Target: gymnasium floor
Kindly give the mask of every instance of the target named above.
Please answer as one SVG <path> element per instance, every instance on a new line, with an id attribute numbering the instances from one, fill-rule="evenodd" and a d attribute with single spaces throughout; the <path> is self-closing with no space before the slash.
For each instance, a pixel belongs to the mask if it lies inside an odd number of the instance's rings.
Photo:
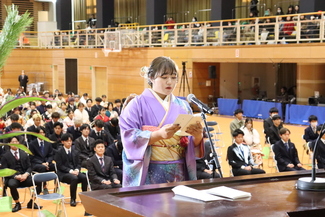
<path id="1" fill-rule="evenodd" d="M 227 116 L 218 116 L 214 115 L 207 118 L 208 121 L 216 121 L 218 124 L 222 133 L 219 137 L 221 140 L 218 145 L 223 145 L 225 146 L 219 149 L 218 154 L 221 155 L 221 166 L 223 173 L 223 177 L 229 177 L 229 167 L 226 161 L 226 157 L 227 147 L 232 144 L 229 127 L 230 123 L 233 119 L 233 117 Z M 302 159 L 304 139 L 302 141 L 302 136 L 304 132 L 305 126 L 290 125 L 284 124 L 284 127 L 288 128 L 291 132 L 291 140 L 296 146 L 300 160 L 304 164 L 304 168 L 311 169 L 308 165 L 310 163 L 309 156 L 305 154 Z M 66 207 L 68 216 L 77 217 L 84 216 L 84 209 L 81 203 L 78 203 L 76 207 L 71 207 L 67 202 Z M 267 155 L 269 150 L 267 145 L 264 145 L 263 120 L 254 120 L 254 128 L 259 132 L 262 146 L 265 154 Z M 31 216 L 32 212 L 28 209 L 24 208 L 16 213 L 0 213 L 1 217 L 12 217 Z M 268 173 L 272 173 L 276 172 L 274 165 L 272 160 L 263 159 L 264 170 Z M 41 205 L 43 205 L 43 210 L 45 209 L 54 212 L 55 208 L 55 203 L 46 201 L 41 201 Z M 65 188 L 64 195 L 69 196 L 69 188 L 67 185 Z M 24 193 L 21 189 L 20 194 L 21 199 Z M 23 206 L 26 206 L 28 199 L 27 200 Z M 34 212 L 34 216 L 38 215 Z M 77 197 L 77 202 L 79 199 Z M 77 189 L 80 191 L 80 188 Z"/>

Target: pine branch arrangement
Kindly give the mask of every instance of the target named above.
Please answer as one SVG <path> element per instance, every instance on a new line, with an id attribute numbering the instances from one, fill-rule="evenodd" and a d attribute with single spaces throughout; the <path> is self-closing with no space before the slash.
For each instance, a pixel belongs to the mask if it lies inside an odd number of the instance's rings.
<path id="1" fill-rule="evenodd" d="M 12 50 L 13 49 L 14 49 L 17 44 L 18 39 L 22 32 L 26 30 L 26 29 L 32 22 L 33 18 L 29 17 L 30 13 L 29 14 L 27 10 L 24 14 L 20 15 L 19 14 L 18 7 L 14 5 L 10 5 L 12 6 L 5 6 L 7 12 L 7 16 L 2 30 L 0 34 L 0 77 L 1 75 L 2 69 L 4 65 Z"/>

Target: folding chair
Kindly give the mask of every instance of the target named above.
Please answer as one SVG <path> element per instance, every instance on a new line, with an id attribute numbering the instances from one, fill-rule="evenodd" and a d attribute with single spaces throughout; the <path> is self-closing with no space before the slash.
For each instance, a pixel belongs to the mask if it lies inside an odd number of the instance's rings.
<path id="1" fill-rule="evenodd" d="M 34 189 L 34 192 L 36 192 L 36 184 L 34 183 L 40 183 L 49 181 L 53 181 L 59 184 L 56 186 L 54 182 L 53 184 L 54 188 L 58 187 L 59 192 L 61 192 L 59 181 L 57 174 L 53 172 L 47 172 L 43 173 L 39 173 L 32 176 L 33 185 Z M 39 206 L 38 205 L 39 216 L 41 216 L 41 213 L 39 199 L 46 200 L 61 200 L 61 203 L 62 209 L 64 212 L 65 216 L 67 216 L 67 215 L 64 203 L 64 195 L 59 193 L 48 193 L 50 194 L 43 195 L 39 195 L 35 194 L 36 200 L 36 201 Z M 55 214 L 55 216 L 59 216 L 59 212 L 58 207 L 59 203 L 57 203 Z M 32 212 L 32 217 L 34 213 L 34 201 L 33 199 Z"/>
<path id="2" fill-rule="evenodd" d="M 92 192 L 89 179 L 88 174 L 88 169 L 83 167 L 81 169 L 82 174 L 83 173 L 85 173 L 87 181 L 87 184 L 90 192 L 91 190 Z"/>
<path id="3" fill-rule="evenodd" d="M 279 172 L 279 170 L 277 166 L 277 162 L 275 158 L 274 149 L 273 151 L 274 144 L 273 146 L 272 144 L 270 149 L 272 153 L 273 157 L 273 161 L 275 165 L 276 166 L 274 166 L 277 172 Z"/>

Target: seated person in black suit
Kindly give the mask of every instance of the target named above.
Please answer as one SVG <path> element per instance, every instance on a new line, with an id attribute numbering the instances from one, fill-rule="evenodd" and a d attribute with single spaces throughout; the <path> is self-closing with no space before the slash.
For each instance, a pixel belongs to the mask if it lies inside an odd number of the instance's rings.
<path id="1" fill-rule="evenodd" d="M 325 135 L 324 133 L 320 139 L 319 139 L 317 147 L 317 151 L 316 155 L 317 165 L 319 169 L 324 169 L 325 167 Z M 314 153 L 314 149 L 316 142 L 317 139 L 316 139 L 312 141 L 311 140 L 309 146 L 312 152 L 313 151 Z M 317 126 L 317 132 L 319 135 L 322 128 L 322 125 L 318 125 L 320 126 Z"/>
<path id="2" fill-rule="evenodd" d="M 26 129 L 28 130 L 26 131 L 31 132 L 36 132 L 36 128 L 40 126 L 41 126 L 42 118 L 40 114 L 35 114 L 31 117 L 33 118 L 34 124 Z M 32 135 L 27 135 L 27 139 L 28 143 L 32 142 L 33 140 L 37 138 L 38 137 L 36 137 Z"/>
<path id="3" fill-rule="evenodd" d="M 122 110 L 122 103 L 120 99 L 116 99 L 115 102 L 115 108 L 114 106 L 113 111 L 116 111 L 118 114 L 119 117 Z"/>
<path id="4" fill-rule="evenodd" d="M 55 156 L 54 159 L 56 161 L 57 169 L 57 173 L 59 178 L 62 182 L 70 184 L 70 195 L 71 199 L 69 204 L 74 207 L 76 206 L 76 197 L 77 187 L 78 183 L 82 183 L 82 191 L 87 191 L 87 180 L 86 175 L 80 172 L 81 168 L 79 158 L 79 154 L 77 150 L 73 148 L 71 148 L 72 144 L 72 136 L 68 133 L 62 135 L 61 140 L 63 144 L 63 148 L 61 148 Z"/>
<path id="5" fill-rule="evenodd" d="M 304 139 L 307 143 L 316 139 L 317 139 L 318 135 L 319 135 L 317 131 L 318 120 L 317 116 L 313 115 L 310 115 L 308 119 L 310 125 L 304 130 L 304 135 L 303 137 Z"/>
<path id="6" fill-rule="evenodd" d="M 29 147 L 30 151 L 34 154 L 29 156 L 31 162 L 32 170 L 40 173 L 44 172 L 55 171 L 55 167 L 52 161 L 53 161 L 53 149 L 51 143 L 50 143 L 39 138 L 38 138 L 34 140 L 29 144 Z M 39 135 L 45 136 L 45 129 L 43 126 L 39 126 L 36 130 L 36 133 L 41 134 Z M 46 185 L 46 181 L 43 186 L 43 192 L 48 193 L 48 191 Z"/>
<path id="7" fill-rule="evenodd" d="M 254 168 L 254 160 L 251 153 L 250 148 L 245 144 L 243 144 L 244 137 L 244 133 L 241 129 L 236 129 L 233 133 L 233 137 L 235 141 L 235 143 L 228 147 L 227 154 L 227 158 L 229 163 L 232 167 L 232 171 L 234 176 L 246 175 L 255 174 L 262 174 L 266 172 L 262 169 Z"/>
<path id="8" fill-rule="evenodd" d="M 53 152 L 53 156 L 58 152 L 59 148 L 61 148 L 62 147 L 61 138 L 63 130 L 63 124 L 60 122 L 55 122 L 53 126 L 54 128 L 54 133 L 49 136 L 49 139 L 54 142 L 52 144 Z"/>
<path id="9" fill-rule="evenodd" d="M 290 130 L 286 128 L 282 128 L 279 132 L 281 139 L 274 144 L 272 148 L 275 156 L 275 160 L 277 161 L 277 165 L 279 172 L 288 171 L 305 170 L 302 166 L 302 165 L 299 160 L 297 150 L 294 144 L 295 143 L 290 142 Z"/>
<path id="10" fill-rule="evenodd" d="M 277 108 L 276 107 L 272 107 L 269 111 L 269 115 L 270 115 L 269 117 L 263 120 L 264 134 L 268 135 L 267 134 L 267 133 L 272 125 L 273 125 L 273 121 L 272 118 L 274 115 L 278 115 L 279 112 Z M 282 123 L 281 121 L 280 128 L 284 127 L 282 125 Z"/>
<path id="11" fill-rule="evenodd" d="M 88 172 L 92 190 L 96 190 L 113 188 L 117 188 L 121 187 L 120 181 L 118 179 L 117 175 L 115 174 L 114 165 L 112 159 L 109 157 L 104 155 L 105 151 L 105 147 L 104 142 L 103 140 L 96 140 L 94 144 L 94 150 L 95 154 L 88 160 L 87 165 Z"/>
<path id="12" fill-rule="evenodd" d="M 92 106 L 91 111 L 91 115 L 90 119 L 94 120 L 97 115 L 98 115 L 100 110 L 103 107 L 99 104 L 103 101 L 102 100 L 100 97 L 96 97 L 95 100 L 95 104 Z"/>
<path id="13" fill-rule="evenodd" d="M 46 134 L 47 138 L 48 137 L 52 134 L 54 133 L 54 123 L 58 122 L 60 118 L 60 114 L 57 112 L 53 112 L 51 115 L 52 120 L 51 120 L 45 124 Z"/>
<path id="14" fill-rule="evenodd" d="M 210 157 L 211 151 L 210 142 L 208 141 L 204 143 L 205 147 L 205 152 L 204 157 L 196 160 L 197 174 L 197 179 L 203 179 L 216 178 L 220 178 L 220 175 L 211 169 L 210 170 L 209 163 L 212 159 L 211 155 Z"/>
<path id="15" fill-rule="evenodd" d="M 17 190 L 18 187 L 28 187 L 33 186 L 31 174 L 32 170 L 30 160 L 27 154 L 23 151 L 14 146 L 10 146 L 10 150 L 6 152 L 3 156 L 1 160 L 1 169 L 7 168 L 12 169 L 18 171 L 13 175 L 5 178 L 5 186 L 9 187 L 12 197 L 16 204 L 12 210 L 12 212 L 16 212 L 21 209 L 21 205 L 19 201 L 19 194 Z M 9 139 L 9 143 L 15 144 L 19 144 L 19 137 L 13 137 Z M 33 204 L 33 198 L 27 203 L 27 208 L 31 209 Z M 41 183 L 37 183 L 37 187 L 36 189 L 38 195 L 41 191 Z M 34 202 L 34 209 L 38 209 L 38 207 Z"/>
<path id="16" fill-rule="evenodd" d="M 121 138 L 120 131 L 119 122 L 118 118 L 115 117 L 113 118 L 108 122 L 104 124 L 106 125 L 104 127 L 106 131 L 110 132 L 110 133 L 113 137 L 116 140 L 120 140 Z"/>
<path id="17" fill-rule="evenodd" d="M 118 179 L 122 181 L 123 173 L 123 164 L 122 157 L 123 145 L 121 141 L 122 140 L 119 140 L 110 145 L 106 148 L 105 155 L 110 157 L 112 160 L 114 164 L 114 170 L 118 177 Z"/>
<path id="18" fill-rule="evenodd" d="M 266 133 L 266 137 L 268 138 L 271 145 L 275 144 L 277 141 L 281 140 L 279 133 L 279 131 L 283 126 L 281 124 L 281 117 L 278 115 L 274 115 L 272 118 L 273 124 Z"/>
<path id="19" fill-rule="evenodd" d="M 4 133 L 7 133 L 13 130 L 12 128 L 12 124 L 15 123 L 19 123 L 19 115 L 17 114 L 11 114 L 10 117 L 11 125 L 7 126 L 4 131 L 6 132 Z M 24 129 L 21 125 L 21 129 L 19 130 L 24 131 Z"/>
<path id="20" fill-rule="evenodd" d="M 100 120 L 98 119 L 94 121 L 94 127 L 91 131 L 89 136 L 95 139 L 95 140 L 100 139 L 104 141 L 105 147 L 106 147 L 114 143 L 114 139 L 112 135 L 108 131 L 104 130 L 103 131 L 104 125 L 104 124 L 103 120 Z"/>
<path id="21" fill-rule="evenodd" d="M 82 119 L 80 118 L 75 118 L 74 121 L 74 126 L 71 126 L 67 128 L 67 133 L 71 134 L 73 137 L 73 141 L 74 141 L 81 136 L 80 127 L 82 124 Z"/>
<path id="22" fill-rule="evenodd" d="M 74 141 L 74 147 L 79 153 L 79 159 L 81 163 L 81 167 L 82 167 L 86 168 L 88 159 L 93 156 L 93 145 L 95 141 L 96 140 L 91 137 L 89 137 L 90 131 L 90 126 L 87 124 L 83 124 L 80 128 L 80 130 L 82 134 L 82 136 L 78 138 Z"/>
<path id="23" fill-rule="evenodd" d="M 16 122 L 15 122 L 11 124 L 11 132 L 20 131 L 21 131 L 21 126 L 22 128 L 21 124 L 20 124 Z M 19 144 L 22 144 L 26 146 L 28 145 L 26 144 L 24 135 L 20 135 L 16 137 L 19 139 Z M 5 138 L 4 140 L 3 138 L 3 143 L 9 143 L 9 140 L 12 138 Z M 5 146 L 3 147 L 4 151 L 8 151 L 10 148 L 9 146 Z"/>

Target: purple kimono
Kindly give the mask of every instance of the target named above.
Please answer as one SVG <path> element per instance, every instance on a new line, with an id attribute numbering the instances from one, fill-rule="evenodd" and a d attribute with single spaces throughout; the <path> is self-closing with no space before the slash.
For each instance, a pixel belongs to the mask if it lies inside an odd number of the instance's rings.
<path id="1" fill-rule="evenodd" d="M 122 140 L 124 148 L 122 156 L 123 158 L 123 187 L 145 185 L 148 172 L 148 168 L 150 163 L 151 151 L 151 146 L 148 144 L 152 131 L 142 131 L 142 126 L 146 125 L 153 126 L 159 126 L 165 115 L 166 111 L 160 103 L 149 89 L 145 89 L 143 93 L 131 100 L 124 110 L 122 112 L 119 123 L 121 130 Z M 187 102 L 178 98 L 173 95 L 171 95 L 170 107 L 166 118 L 162 126 L 168 124 L 172 124 L 179 114 L 191 114 L 192 110 Z M 192 136 L 189 136 L 189 144 L 186 149 L 185 155 L 186 175 L 186 180 L 196 180 L 196 162 L 195 149 Z"/>

